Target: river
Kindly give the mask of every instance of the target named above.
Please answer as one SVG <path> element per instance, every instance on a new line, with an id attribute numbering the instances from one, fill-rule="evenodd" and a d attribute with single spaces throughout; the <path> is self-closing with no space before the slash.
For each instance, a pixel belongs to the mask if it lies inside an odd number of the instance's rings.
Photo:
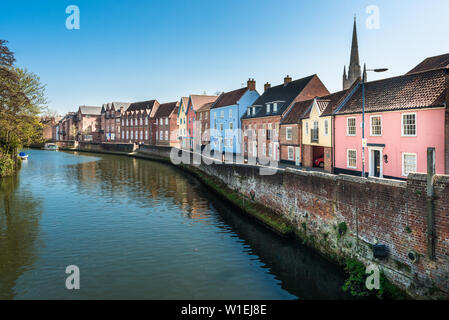
<path id="1" fill-rule="evenodd" d="M 340 269 L 297 241 L 283 239 L 230 207 L 219 199 L 194 178 L 174 167 L 156 162 L 112 155 L 26 150 L 30 155 L 17 176 L 0 180 L 0 299 L 346 299 L 350 297 L 341 290 L 345 276 Z M 64 272 L 69 265 L 77 265 L 80 271 L 80 290 L 68 290 L 64 284 L 69 275 Z"/>

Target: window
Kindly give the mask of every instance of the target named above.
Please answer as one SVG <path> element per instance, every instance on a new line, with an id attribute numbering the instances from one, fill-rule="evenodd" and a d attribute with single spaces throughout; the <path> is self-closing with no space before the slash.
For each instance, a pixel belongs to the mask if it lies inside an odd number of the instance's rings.
<path id="1" fill-rule="evenodd" d="M 350 117 L 352 118 L 347 118 L 347 136 L 355 136 L 356 134 L 356 118 L 354 117 Z"/>
<path id="2" fill-rule="evenodd" d="M 402 114 L 402 135 L 405 136 L 416 136 L 416 113 L 409 113 L 405 114 Z"/>
<path id="3" fill-rule="evenodd" d="M 168 125 L 168 117 L 166 117 L 165 120 L 165 124 Z"/>
<path id="4" fill-rule="evenodd" d="M 263 143 L 262 146 L 262 155 L 265 156 L 266 156 L 266 143 Z"/>
<path id="5" fill-rule="evenodd" d="M 233 128 L 233 124 L 231 121 L 229 124 L 229 129 L 232 130 Z"/>
<path id="6" fill-rule="evenodd" d="M 220 123 L 220 129 L 222 132 L 223 128 L 223 123 Z"/>
<path id="7" fill-rule="evenodd" d="M 138 131 L 135 131 L 135 138 L 137 141 L 138 137 Z"/>
<path id="8" fill-rule="evenodd" d="M 294 147 L 292 146 L 288 146 L 288 160 L 294 160 Z"/>
<path id="9" fill-rule="evenodd" d="M 357 151 L 355 150 L 347 150 L 347 167 L 350 168 L 356 168 L 357 166 Z"/>
<path id="10" fill-rule="evenodd" d="M 265 136 L 266 134 L 266 124 L 263 124 L 262 128 L 263 132 L 262 131 L 262 136 Z"/>
<path id="11" fill-rule="evenodd" d="M 129 138 L 133 139 L 133 131 L 129 132 L 131 133 L 131 137 Z"/>
<path id="12" fill-rule="evenodd" d="M 161 129 L 159 133 L 159 138 L 160 140 L 164 140 L 163 132 Z"/>
<path id="13" fill-rule="evenodd" d="M 156 140 L 158 140 L 158 131 L 156 131 Z"/>
<path id="14" fill-rule="evenodd" d="M 269 113 L 270 113 L 270 105 L 271 104 L 267 103 L 266 108 L 266 112 Z"/>
<path id="15" fill-rule="evenodd" d="M 129 131 L 126 131 L 126 139 L 129 139 Z"/>
<path id="16" fill-rule="evenodd" d="M 277 112 L 277 103 L 273 103 L 273 112 Z"/>
<path id="17" fill-rule="evenodd" d="M 131 117 L 130 122 L 130 126 L 133 126 L 133 119 Z"/>
<path id="18" fill-rule="evenodd" d="M 224 111 L 223 109 L 220 113 L 220 117 L 223 118 L 224 118 Z"/>
<path id="19" fill-rule="evenodd" d="M 121 134 L 121 139 L 124 139 L 124 131 L 122 131 Z"/>
<path id="20" fill-rule="evenodd" d="M 140 131 L 140 140 L 143 140 L 143 131 Z"/>
<path id="21" fill-rule="evenodd" d="M 269 153 L 269 157 L 273 156 L 272 155 L 272 143 L 269 143 L 269 148 L 268 149 Z"/>
<path id="22" fill-rule="evenodd" d="M 328 120 L 325 120 L 324 123 L 324 135 L 328 136 L 326 135 L 328 135 L 328 129 L 329 127 Z"/>
<path id="23" fill-rule="evenodd" d="M 159 124 L 162 125 L 163 123 L 163 118 L 160 118 Z"/>
<path id="24" fill-rule="evenodd" d="M 257 114 L 256 113 L 256 107 L 253 107 L 253 115 Z"/>
<path id="25" fill-rule="evenodd" d="M 309 127 L 308 122 L 305 122 L 305 134 L 308 135 L 309 133 Z"/>
<path id="26" fill-rule="evenodd" d="M 140 118 L 140 123 L 141 127 L 143 124 L 143 120 L 144 119 Z"/>
<path id="27" fill-rule="evenodd" d="M 404 176 L 408 176 L 409 173 L 416 172 L 417 170 L 417 158 L 416 154 L 408 153 L 403 153 L 402 156 L 402 175 Z"/>
<path id="28" fill-rule="evenodd" d="M 148 140 L 148 130 L 145 130 L 145 140 Z"/>
<path id="29" fill-rule="evenodd" d="M 200 113 L 199 121 L 200 120 L 202 120 L 202 113 Z"/>
<path id="30" fill-rule="evenodd" d="M 313 126 L 314 126 L 312 130 L 311 141 L 314 142 L 318 143 L 319 139 L 319 132 L 318 125 L 318 121 L 314 121 Z"/>
<path id="31" fill-rule="evenodd" d="M 292 140 L 292 127 L 287 127 L 286 130 L 286 140 Z"/>
<path id="32" fill-rule="evenodd" d="M 205 120 L 209 119 L 208 118 L 208 113 L 206 111 L 205 116 Z"/>
<path id="33" fill-rule="evenodd" d="M 229 112 L 229 118 L 232 118 L 232 109 L 230 109 Z"/>
<path id="34" fill-rule="evenodd" d="M 124 119 L 121 120 L 121 125 L 124 126 Z"/>
<path id="35" fill-rule="evenodd" d="M 145 117 L 145 125 L 148 125 L 148 117 Z"/>
<path id="36" fill-rule="evenodd" d="M 381 136 L 382 134 L 382 123 L 381 116 L 372 116 L 370 117 L 371 127 L 371 136 Z"/>
<path id="37" fill-rule="evenodd" d="M 251 112 L 251 108 L 249 106 L 247 109 L 247 116 L 250 116 Z"/>
<path id="38" fill-rule="evenodd" d="M 167 140 L 169 140 L 168 131 L 165 131 L 165 140 L 169 141 Z"/>

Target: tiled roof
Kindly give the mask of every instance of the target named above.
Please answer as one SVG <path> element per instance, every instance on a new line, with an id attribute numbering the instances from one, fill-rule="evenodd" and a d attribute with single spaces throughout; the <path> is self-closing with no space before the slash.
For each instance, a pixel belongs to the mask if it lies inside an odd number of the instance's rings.
<path id="1" fill-rule="evenodd" d="M 312 99 L 309 100 L 297 102 L 292 106 L 281 122 L 283 124 L 287 124 L 298 123 L 300 120 L 302 116 L 311 106 L 314 100 Z"/>
<path id="2" fill-rule="evenodd" d="M 93 106 L 80 106 L 79 109 L 80 113 L 84 115 L 101 115 L 101 107 Z"/>
<path id="3" fill-rule="evenodd" d="M 191 95 L 190 98 L 192 102 L 193 106 L 193 110 L 198 111 L 203 105 L 208 103 L 213 102 L 219 97 L 217 96 L 199 95 Z"/>
<path id="4" fill-rule="evenodd" d="M 321 116 L 328 116 L 333 114 L 336 110 L 344 101 L 354 90 L 359 84 L 361 80 L 360 77 L 359 79 L 355 81 L 349 89 L 344 90 L 337 92 L 334 93 L 327 96 L 320 97 L 320 99 L 328 100 L 329 102 L 326 107 L 326 108 L 322 110 Z"/>
<path id="5" fill-rule="evenodd" d="M 130 104 L 127 110 L 128 111 L 134 111 L 148 109 L 152 109 L 156 101 L 157 100 L 147 100 L 149 101 L 135 102 Z"/>
<path id="6" fill-rule="evenodd" d="M 178 105 L 179 103 L 179 101 L 175 101 L 177 102 L 172 102 L 168 103 L 160 104 L 158 109 L 155 114 L 155 117 L 168 117 Z"/>
<path id="7" fill-rule="evenodd" d="M 406 109 L 443 106 L 445 100 L 445 84 L 446 70 L 441 69 L 424 72 L 409 74 L 365 83 L 365 112 L 371 112 Z M 355 92 L 336 114 L 343 114 L 358 113 L 362 112 L 362 86 L 358 86 Z"/>
<path id="8" fill-rule="evenodd" d="M 290 82 L 286 84 L 282 84 L 268 89 L 253 103 L 253 106 L 260 106 L 259 109 L 253 117 L 252 113 L 249 117 L 246 113 L 241 119 L 252 118 L 256 118 L 260 117 L 278 115 L 282 115 L 295 99 L 307 85 L 312 79 L 316 75 L 312 75 L 307 77 Z M 267 113 L 265 105 L 272 102 L 277 102 L 278 104 L 277 112 Z"/>
<path id="9" fill-rule="evenodd" d="M 215 102 L 212 107 L 212 109 L 226 106 L 235 105 L 246 92 L 249 89 L 246 87 L 228 92 L 221 94 Z"/>
<path id="10" fill-rule="evenodd" d="M 202 112 L 210 110 L 215 102 L 211 102 L 204 104 L 201 108 L 196 111 L 198 112 Z"/>
<path id="11" fill-rule="evenodd" d="M 424 60 L 407 73 L 408 74 L 427 71 L 436 69 L 445 68 L 449 68 L 449 53 L 445 54 L 439 56 L 429 57 Z"/>

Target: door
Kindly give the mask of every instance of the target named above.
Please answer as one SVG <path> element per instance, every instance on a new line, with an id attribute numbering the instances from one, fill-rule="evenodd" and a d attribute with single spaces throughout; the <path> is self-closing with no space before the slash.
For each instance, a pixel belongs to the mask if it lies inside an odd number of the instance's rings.
<path id="1" fill-rule="evenodd" d="M 298 166 L 300 165 L 300 149 L 301 148 L 297 147 L 295 149 L 295 165 Z"/>
<path id="2" fill-rule="evenodd" d="M 380 155 L 380 151 L 378 150 L 373 150 L 373 169 L 372 171 L 374 176 L 376 177 L 380 177 L 381 170 Z"/>

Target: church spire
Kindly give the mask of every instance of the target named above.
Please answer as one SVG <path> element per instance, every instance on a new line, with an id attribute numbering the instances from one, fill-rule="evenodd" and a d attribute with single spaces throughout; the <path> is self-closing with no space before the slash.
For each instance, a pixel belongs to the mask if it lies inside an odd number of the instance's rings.
<path id="1" fill-rule="evenodd" d="M 356 17 L 354 16 L 353 32 L 352 39 L 350 59 L 350 62 L 348 70 L 347 79 L 343 81 L 343 89 L 347 89 L 351 87 L 354 82 L 360 77 L 362 76 L 359 58 L 358 45 L 357 30 L 356 21 Z"/>

